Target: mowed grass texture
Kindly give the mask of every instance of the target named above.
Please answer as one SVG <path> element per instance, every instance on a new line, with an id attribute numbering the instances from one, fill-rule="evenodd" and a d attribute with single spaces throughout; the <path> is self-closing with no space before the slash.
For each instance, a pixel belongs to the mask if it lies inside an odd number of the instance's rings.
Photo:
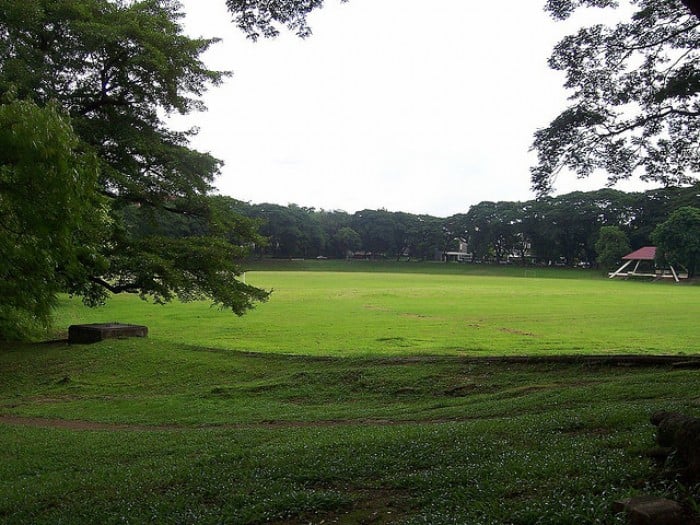
<path id="1" fill-rule="evenodd" d="M 240 319 L 205 302 L 153 306 L 132 296 L 113 297 L 105 308 L 86 309 L 76 300 L 64 300 L 56 324 L 64 329 L 75 323 L 116 321 L 149 325 L 152 339 L 220 348 L 305 355 L 347 356 L 441 354 L 466 355 L 601 354 L 617 353 L 688 354 L 700 352 L 700 287 L 665 283 L 614 281 L 595 277 L 594 273 L 498 268 L 479 274 L 456 273 L 463 265 L 347 265 L 351 271 L 252 271 L 245 274 L 248 282 L 274 291 L 271 299 Z M 405 268 L 418 268 L 420 272 L 408 273 Z"/>

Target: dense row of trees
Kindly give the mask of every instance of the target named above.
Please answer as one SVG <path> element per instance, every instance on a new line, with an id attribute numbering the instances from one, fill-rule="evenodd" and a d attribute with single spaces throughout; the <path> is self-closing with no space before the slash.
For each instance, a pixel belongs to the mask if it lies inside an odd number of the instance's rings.
<path id="1" fill-rule="evenodd" d="M 685 187 L 652 190 L 642 193 L 627 193 L 611 189 L 574 193 L 522 202 L 481 202 L 464 213 L 445 218 L 382 210 L 364 210 L 351 214 L 341 211 L 316 210 L 295 205 L 252 204 L 221 197 L 221 201 L 239 214 L 258 221 L 260 235 L 268 241 L 256 246 L 254 252 L 257 256 L 280 257 L 345 257 L 350 253 L 360 252 L 362 256 L 387 258 L 438 259 L 447 251 L 457 250 L 460 239 L 465 241 L 474 260 L 506 261 L 513 256 L 527 262 L 574 264 L 580 262 L 595 264 L 602 251 L 596 247 L 602 228 L 614 228 L 620 231 L 630 249 L 653 243 L 652 232 L 678 209 L 689 206 L 700 208 L 700 184 Z"/>
<path id="2" fill-rule="evenodd" d="M 424 259 L 433 257 L 436 247 L 442 246 L 444 220 L 435 217 L 382 210 L 363 210 L 352 214 L 342 211 L 316 210 L 295 205 L 283 206 L 269 203 L 252 204 L 229 200 L 231 206 L 240 214 L 258 221 L 260 234 L 268 239 L 267 243 L 256 246 L 255 253 L 259 256 L 284 257 L 344 257 L 350 252 L 366 252 L 375 256 L 396 257 L 402 254 Z"/>

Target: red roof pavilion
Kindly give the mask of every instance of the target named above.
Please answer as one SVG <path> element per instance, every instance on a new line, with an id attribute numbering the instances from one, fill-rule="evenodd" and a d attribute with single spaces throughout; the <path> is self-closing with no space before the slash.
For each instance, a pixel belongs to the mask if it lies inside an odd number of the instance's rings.
<path id="1" fill-rule="evenodd" d="M 637 277 L 652 278 L 656 279 L 663 278 L 673 278 L 677 283 L 681 277 L 686 279 L 687 275 L 679 275 L 670 264 L 667 269 L 662 269 L 656 268 L 655 261 L 656 257 L 656 247 L 652 246 L 645 246 L 626 255 L 621 258 L 625 261 L 623 265 L 614 272 L 609 273 L 610 278 L 620 277 L 622 278 Z M 636 263 L 632 269 L 625 271 L 632 263 Z M 652 261 L 653 264 L 644 263 L 644 261 Z"/>
<path id="2" fill-rule="evenodd" d="M 656 251 L 656 247 L 652 246 L 646 246 L 641 248 L 622 257 L 623 260 L 655 260 Z"/>

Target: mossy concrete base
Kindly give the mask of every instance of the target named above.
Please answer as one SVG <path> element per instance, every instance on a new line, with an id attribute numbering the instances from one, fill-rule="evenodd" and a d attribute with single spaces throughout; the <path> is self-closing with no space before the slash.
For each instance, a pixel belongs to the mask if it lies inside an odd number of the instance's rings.
<path id="1" fill-rule="evenodd" d="M 148 333 L 148 329 L 146 326 L 138 325 L 115 323 L 98 323 L 92 324 L 71 325 L 69 328 L 69 335 L 68 339 L 69 343 L 80 344 L 86 344 L 98 342 L 110 338 L 146 337 Z"/>

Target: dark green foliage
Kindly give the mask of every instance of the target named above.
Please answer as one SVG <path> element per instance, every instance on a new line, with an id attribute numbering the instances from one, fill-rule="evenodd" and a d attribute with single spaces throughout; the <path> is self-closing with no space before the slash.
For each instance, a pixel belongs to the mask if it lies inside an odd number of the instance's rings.
<path id="1" fill-rule="evenodd" d="M 248 38 L 256 40 L 261 36 L 272 37 L 279 35 L 279 26 L 284 26 L 293 31 L 302 38 L 311 35 L 311 29 L 307 23 L 306 17 L 312 11 L 323 6 L 324 0 L 268 0 L 264 1 L 256 0 L 226 0 L 226 5 L 234 15 L 236 24 L 247 34 Z"/>
<path id="2" fill-rule="evenodd" d="M 53 104 L 42 108 L 31 102 L 14 100 L 0 105 L 0 340 L 27 337 L 35 328 L 47 328 L 57 291 L 66 290 L 81 293 L 90 302 L 99 302 L 103 297 L 102 289 L 91 284 L 86 278 L 89 272 L 104 271 L 107 262 L 99 252 L 100 237 L 109 222 L 104 199 L 97 194 L 97 162 L 94 156 L 78 151 L 79 142 L 69 122 Z"/>
<path id="3" fill-rule="evenodd" d="M 402 214 L 406 219 L 407 225 L 404 240 L 404 251 L 409 257 L 413 257 L 422 260 L 429 260 L 435 257 L 436 249 L 440 247 L 444 240 L 444 230 L 446 222 L 438 218 L 426 215 L 413 216 L 408 214 Z M 450 235 L 451 239 L 455 238 Z"/>
<path id="4" fill-rule="evenodd" d="M 664 262 L 674 265 L 680 265 L 688 269 L 689 277 L 694 277 L 700 258 L 700 209 L 692 207 L 683 207 L 673 212 L 668 219 L 657 227 L 652 234 L 652 238 L 657 247 L 657 256 Z"/>
<path id="5" fill-rule="evenodd" d="M 546 128 L 536 131 L 534 145 L 538 153 L 538 165 L 532 169 L 532 187 L 542 194 L 550 191 L 555 177 L 564 167 L 572 170 L 581 178 L 600 168 L 606 172 L 611 183 L 637 175 L 643 180 L 659 182 L 667 186 L 687 183 L 693 180 L 700 167 L 700 156 L 697 145 L 700 141 L 700 71 L 699 64 L 700 33 L 696 2 L 675 0 L 636 0 L 636 11 L 630 20 L 611 27 L 599 25 L 581 29 L 577 34 L 566 37 L 555 48 L 549 62 L 552 68 L 566 73 L 565 87 L 571 90 L 572 103 Z M 565 19 L 580 6 L 611 7 L 617 3 L 609 0 L 549 0 L 546 8 L 556 19 Z M 693 6 L 697 10 L 695 15 L 688 9 Z"/>
<path id="6" fill-rule="evenodd" d="M 301 207 L 294 204 L 285 206 L 269 203 L 254 205 L 239 203 L 231 203 L 232 208 L 240 210 L 247 216 L 256 220 L 260 233 L 266 240 L 265 245 L 259 245 L 257 250 L 260 255 L 267 255 L 275 257 L 315 257 L 321 255 L 325 252 L 327 237 L 317 219 L 317 215 L 314 208 Z"/>
<path id="7" fill-rule="evenodd" d="M 628 193 L 608 188 L 590 192 L 575 192 L 555 197 L 545 197 L 524 202 L 483 202 L 471 207 L 468 212 L 444 218 L 383 210 L 363 210 L 351 215 L 343 211 L 316 210 L 292 205 L 286 207 L 274 204 L 251 204 L 224 197 L 217 198 L 223 207 L 257 221 L 267 243 L 262 245 L 257 240 L 255 250 L 258 256 L 309 258 L 318 256 L 344 258 L 351 252 L 357 252 L 359 257 L 429 260 L 440 259 L 444 252 L 456 250 L 465 243 L 473 261 L 495 262 L 518 261 L 528 263 L 573 265 L 580 262 L 586 266 L 594 264 L 599 254 L 595 246 L 601 227 L 612 226 L 620 228 L 629 239 L 632 249 L 651 244 L 650 236 L 653 229 L 667 218 L 673 210 L 685 206 L 700 206 L 700 183 L 686 187 L 656 189 L 641 193 Z M 143 223 L 144 213 L 140 212 L 141 220 L 138 231 L 149 231 L 154 227 Z M 177 220 L 178 228 L 192 229 L 196 225 Z"/>
<path id="8" fill-rule="evenodd" d="M 349 227 L 346 226 L 339 229 L 335 235 L 334 238 L 336 244 L 344 254 L 360 249 L 362 245 L 362 240 L 360 236 L 356 231 Z"/>
<path id="9" fill-rule="evenodd" d="M 471 207 L 464 218 L 464 233 L 469 242 L 470 249 L 475 257 L 480 259 L 492 256 L 498 262 L 506 259 L 511 252 L 521 231 L 518 231 L 518 223 L 521 217 L 520 210 L 521 202 L 493 202 L 485 201 Z"/>
<path id="10" fill-rule="evenodd" d="M 651 235 L 656 226 L 668 219 L 671 213 L 679 208 L 687 206 L 700 207 L 700 181 L 686 188 L 662 188 L 641 193 L 631 194 L 632 202 L 631 206 L 632 212 L 632 218 L 630 222 L 629 236 L 633 248 L 637 248 L 645 245 L 652 244 Z"/>
<path id="11" fill-rule="evenodd" d="M 303 258 L 324 257 L 345 258 L 349 252 L 360 251 L 371 252 L 373 257 L 406 257 L 410 259 L 432 259 L 441 245 L 443 220 L 436 217 L 383 210 L 362 210 L 352 215 L 340 210 L 329 211 L 303 207 L 292 204 L 285 206 L 270 203 L 252 204 L 224 198 L 231 210 L 257 221 L 261 235 L 267 239 L 264 245 L 257 244 L 255 251 L 260 256 Z"/>
<path id="12" fill-rule="evenodd" d="M 599 232 L 598 239 L 595 244 L 595 248 L 598 254 L 597 261 L 605 271 L 613 269 L 619 265 L 622 257 L 630 252 L 630 245 L 626 235 L 618 226 L 603 226 Z"/>
<path id="13" fill-rule="evenodd" d="M 179 24 L 179 3 L 169 0 L 146 0 L 134 2 L 114 2 L 106 0 L 0 0 L 0 98 L 10 94 L 20 100 L 32 100 L 41 108 L 51 103 L 68 115 L 80 147 L 95 160 L 91 178 L 85 178 L 77 187 L 98 185 L 102 198 L 97 205 L 84 200 L 94 217 L 103 217 L 105 226 L 92 241 L 97 253 L 90 257 L 76 258 L 69 271 L 60 265 L 55 269 L 61 288 L 84 296 L 91 305 L 103 299 L 105 294 L 97 292 L 96 284 L 114 292 L 136 292 L 162 301 L 177 296 L 184 299 L 206 296 L 221 306 L 241 315 L 254 301 L 266 299 L 267 293 L 235 281 L 240 270 L 234 262 L 244 254 L 243 247 L 258 239 L 251 224 L 215 203 L 208 194 L 221 161 L 189 148 L 188 142 L 193 132 L 175 132 L 167 128 L 164 116 L 173 112 L 185 113 L 203 108 L 199 97 L 209 85 L 219 83 L 226 73 L 206 69 L 199 56 L 215 41 L 185 37 Z M 134 231 L 127 221 L 135 205 L 161 232 Z M 65 184 L 46 197 L 45 207 L 58 207 L 71 185 Z M 48 285 L 41 298 L 46 313 L 54 288 Z M 46 243 L 43 247 L 56 259 L 65 258 Z M 27 156 L 23 162 L 31 161 L 31 153 L 19 148 L 15 151 Z M 78 214 L 65 224 L 83 224 Z M 16 257 L 13 268 L 21 268 Z M 2 186 L 2 199 L 8 190 Z M 39 223 L 29 227 L 44 228 Z"/>
<path id="14" fill-rule="evenodd" d="M 364 209 L 354 214 L 352 221 L 352 228 L 359 233 L 363 242 L 363 248 L 376 256 L 387 256 L 391 257 L 396 254 L 400 253 L 401 246 L 405 229 L 404 225 L 396 218 L 395 214 L 383 209 L 377 210 Z"/>

